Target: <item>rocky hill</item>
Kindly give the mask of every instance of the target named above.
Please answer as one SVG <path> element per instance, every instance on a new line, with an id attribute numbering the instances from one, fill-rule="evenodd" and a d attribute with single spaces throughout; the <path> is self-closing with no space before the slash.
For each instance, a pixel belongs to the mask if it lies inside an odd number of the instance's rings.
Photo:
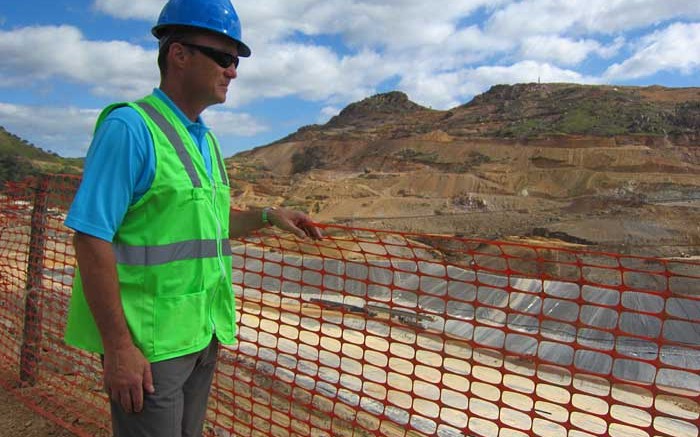
<path id="1" fill-rule="evenodd" d="M 82 167 L 82 160 L 76 159 L 63 158 L 54 153 L 48 152 L 9 132 L 0 126 L 0 189 L 6 181 L 12 181 L 21 180 L 42 171 L 57 173 L 78 173 Z"/>
<path id="2" fill-rule="evenodd" d="M 544 238 L 551 242 L 582 244 L 593 249 L 670 256 L 700 255 L 700 88 L 589 86 L 566 84 L 521 84 L 512 86 L 498 85 L 463 105 L 444 111 L 422 107 L 400 92 L 380 94 L 350 105 L 326 124 L 308 126 L 279 141 L 229 158 L 229 165 L 236 184 L 236 201 L 241 205 L 282 204 L 308 210 L 319 220 L 405 231 L 454 234 L 480 238 Z"/>
<path id="3" fill-rule="evenodd" d="M 687 135 L 697 135 L 700 128 L 700 88 L 687 88 L 592 86 L 565 84 L 522 84 L 513 86 L 503 85 L 494 86 L 487 92 L 474 98 L 471 102 L 448 111 L 438 111 L 426 108 L 410 101 L 405 93 L 395 92 L 380 94 L 350 105 L 323 126 L 315 125 L 306 127 L 276 143 L 320 137 L 339 138 L 399 138 L 440 131 L 454 138 L 472 138 L 476 137 L 529 139 L 560 135 L 606 136 L 647 135 L 668 135 L 680 139 Z"/>
<path id="4" fill-rule="evenodd" d="M 488 92 L 475 98 L 472 102 L 452 112 L 452 116 L 444 123 L 446 131 L 457 135 L 466 126 L 485 123 L 487 128 L 482 130 L 485 134 L 500 137 L 530 138 L 561 134 L 596 136 L 635 135 L 668 135 L 679 138 L 685 135 L 696 135 L 700 127 L 700 89 L 675 89 L 659 87 L 575 86 L 564 84 L 530 84 L 532 85 L 495 86 Z"/>

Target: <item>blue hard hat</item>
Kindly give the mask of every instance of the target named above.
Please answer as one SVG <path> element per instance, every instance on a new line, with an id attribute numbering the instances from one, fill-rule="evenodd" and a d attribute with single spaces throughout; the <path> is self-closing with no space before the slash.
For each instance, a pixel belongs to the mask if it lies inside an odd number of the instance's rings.
<path id="1" fill-rule="evenodd" d="M 169 0 L 163 8 L 156 24 L 152 29 L 152 33 L 156 38 L 160 38 L 167 27 L 172 26 L 186 26 L 206 29 L 226 36 L 238 43 L 238 56 L 247 57 L 251 54 L 250 48 L 241 40 L 241 24 L 235 9 L 229 0 Z"/>

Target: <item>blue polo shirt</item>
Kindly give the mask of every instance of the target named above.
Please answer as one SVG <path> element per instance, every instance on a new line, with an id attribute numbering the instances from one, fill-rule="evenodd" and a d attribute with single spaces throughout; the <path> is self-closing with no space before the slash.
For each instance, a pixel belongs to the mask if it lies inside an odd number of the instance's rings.
<path id="1" fill-rule="evenodd" d="M 155 175 L 156 158 L 153 140 L 145 122 L 138 112 L 126 106 L 113 110 L 97 128 L 87 154 L 85 161 L 82 181 L 67 215 L 65 225 L 77 231 L 111 242 L 121 224 L 129 206 L 135 203 L 149 190 Z M 184 114 L 161 89 L 154 89 L 153 95 L 165 102 L 175 113 L 187 129 L 203 157 L 207 171 L 211 178 L 211 159 L 206 135 L 209 129 L 199 116 L 195 123 L 188 119 Z"/>

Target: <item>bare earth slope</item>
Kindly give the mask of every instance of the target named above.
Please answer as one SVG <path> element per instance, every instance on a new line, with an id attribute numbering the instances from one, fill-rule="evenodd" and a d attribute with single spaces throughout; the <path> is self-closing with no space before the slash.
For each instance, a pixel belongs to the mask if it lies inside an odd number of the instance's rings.
<path id="1" fill-rule="evenodd" d="M 567 240 L 597 250 L 609 250 L 642 255 L 675 256 L 699 255 L 700 235 L 700 88 L 624 87 L 559 84 L 526 84 L 495 87 L 467 104 L 447 111 L 432 110 L 411 102 L 405 94 L 397 92 L 377 95 L 348 106 L 325 125 L 308 126 L 277 142 L 235 156 L 229 160 L 239 206 L 278 203 L 307 209 L 319 220 L 385 229 L 462 235 L 481 238 L 535 237 L 556 240 Z"/>

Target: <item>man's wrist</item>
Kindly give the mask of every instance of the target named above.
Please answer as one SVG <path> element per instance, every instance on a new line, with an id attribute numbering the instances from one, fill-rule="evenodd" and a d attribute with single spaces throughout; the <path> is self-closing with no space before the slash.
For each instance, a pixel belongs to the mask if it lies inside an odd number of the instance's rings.
<path id="1" fill-rule="evenodd" d="M 275 210 L 278 208 L 274 207 L 266 207 L 262 209 L 261 214 L 261 218 L 263 225 L 268 226 L 273 226 L 273 224 L 271 221 L 270 212 Z"/>
<path id="2" fill-rule="evenodd" d="M 122 335 L 115 335 L 111 334 L 108 336 L 102 336 L 103 346 L 104 350 L 115 351 L 121 350 L 128 349 L 134 346 L 133 340 L 129 333 Z"/>

